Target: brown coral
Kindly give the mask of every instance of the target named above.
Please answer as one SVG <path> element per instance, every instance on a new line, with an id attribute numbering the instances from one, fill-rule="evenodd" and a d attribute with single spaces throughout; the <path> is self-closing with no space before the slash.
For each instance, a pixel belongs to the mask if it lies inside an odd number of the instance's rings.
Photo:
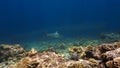
<path id="1" fill-rule="evenodd" d="M 32 58 L 29 57 L 26 57 L 20 60 L 20 62 L 16 63 L 15 68 L 31 68 L 32 67 L 32 65 L 34 66 L 36 62 L 37 63 L 37 61 L 32 60 Z M 33 65 L 34 64 L 34 65 Z"/>
<path id="2" fill-rule="evenodd" d="M 87 58 L 93 58 L 93 53 L 94 47 L 90 45 L 89 44 L 86 48 L 85 46 L 85 55 L 83 55 Z"/>
<path id="3" fill-rule="evenodd" d="M 73 63 L 75 64 L 71 64 L 70 66 L 67 67 L 70 68 L 85 68 L 83 64 L 77 63 Z"/>
<path id="4" fill-rule="evenodd" d="M 17 63 L 16 62 L 15 68 L 55 68 L 53 67 L 58 68 L 59 67 L 60 68 L 61 66 L 65 66 L 64 61 L 65 63 L 65 59 L 61 56 L 57 54 L 56 54 L 53 52 L 44 52 L 42 53 L 38 53 L 32 56 L 29 56 L 24 58 L 20 61 Z"/>
<path id="5" fill-rule="evenodd" d="M 120 48 L 120 41 L 118 42 L 113 43 L 116 45 L 113 45 L 117 48 Z"/>
<path id="6" fill-rule="evenodd" d="M 3 44 L 1 45 L 0 46 L 0 62 L 5 61 L 11 60 L 15 58 L 16 56 L 17 58 L 15 59 L 22 58 L 23 57 L 26 51 L 25 52 L 24 48 L 22 48 L 19 44 L 11 45 Z"/>
<path id="7" fill-rule="evenodd" d="M 71 57 L 72 60 L 77 60 L 78 62 L 78 59 L 83 57 L 85 55 L 84 48 L 81 46 L 73 46 L 69 48 L 69 50 Z"/>
<path id="8" fill-rule="evenodd" d="M 106 64 L 107 67 L 112 68 L 114 67 L 112 59 L 111 61 L 107 61 Z"/>
<path id="9" fill-rule="evenodd" d="M 17 63 L 16 63 L 14 67 L 17 68 L 81 68 L 92 67 L 90 66 L 91 62 L 86 60 L 82 60 L 82 59 L 78 61 L 68 61 L 63 58 L 64 57 L 58 54 L 53 53 L 55 52 L 44 52 L 42 53 L 37 53 L 38 57 L 34 58 L 34 59 L 31 57 L 26 57 L 22 59 L 22 60 Z M 36 59 L 37 58 L 39 59 Z"/>
<path id="10" fill-rule="evenodd" d="M 77 47 L 79 46 L 73 46 L 68 49 L 70 52 L 80 52 L 80 53 L 84 50 L 82 46 Z"/>
<path id="11" fill-rule="evenodd" d="M 120 68 L 120 57 L 117 57 L 113 59 L 114 68 Z"/>
<path id="12" fill-rule="evenodd" d="M 109 60 L 110 59 L 117 58 L 115 57 L 120 57 L 120 48 L 114 50 L 108 51 L 101 56 L 106 56 L 104 58 Z"/>
<path id="13" fill-rule="evenodd" d="M 93 58 L 88 59 L 88 61 L 92 63 L 89 64 L 93 67 L 98 66 L 99 62 Z"/>
<path id="14" fill-rule="evenodd" d="M 90 45 L 89 44 L 86 48 L 85 46 L 85 51 L 92 51 L 94 47 Z"/>
<path id="15" fill-rule="evenodd" d="M 108 61 L 106 62 L 106 66 L 110 68 L 120 68 L 120 57 L 117 57 L 113 59 L 114 60 Z"/>
<path id="16" fill-rule="evenodd" d="M 37 49 L 36 51 L 33 47 L 27 54 L 27 56 L 32 56 L 36 54 L 37 53 Z"/>
<path id="17" fill-rule="evenodd" d="M 93 49 L 93 54 L 94 58 L 98 59 L 102 59 L 102 57 L 101 57 L 103 53 L 107 52 L 108 51 L 114 50 L 118 48 L 119 48 L 119 46 L 118 42 L 114 43 L 108 44 L 103 44 L 96 46 L 94 50 Z"/>

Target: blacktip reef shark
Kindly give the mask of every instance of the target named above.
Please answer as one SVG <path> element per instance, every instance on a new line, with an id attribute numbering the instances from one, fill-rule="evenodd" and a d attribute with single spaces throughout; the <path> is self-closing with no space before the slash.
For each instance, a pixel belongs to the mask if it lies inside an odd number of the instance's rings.
<path id="1" fill-rule="evenodd" d="M 50 33 L 46 34 L 47 37 L 58 38 L 62 37 L 61 36 L 57 31 L 53 33 Z"/>

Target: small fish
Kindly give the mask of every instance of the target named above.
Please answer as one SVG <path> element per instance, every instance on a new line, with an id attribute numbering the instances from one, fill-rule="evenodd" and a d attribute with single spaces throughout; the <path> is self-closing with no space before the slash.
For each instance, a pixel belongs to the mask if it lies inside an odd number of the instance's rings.
<path id="1" fill-rule="evenodd" d="M 60 36 L 60 35 L 57 31 L 53 33 L 49 33 L 45 35 L 48 37 L 59 38 Z"/>

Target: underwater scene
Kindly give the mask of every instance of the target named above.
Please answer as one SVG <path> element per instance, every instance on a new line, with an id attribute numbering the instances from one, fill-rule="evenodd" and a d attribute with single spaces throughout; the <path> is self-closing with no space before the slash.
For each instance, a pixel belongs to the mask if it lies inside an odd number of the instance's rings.
<path id="1" fill-rule="evenodd" d="M 1 0 L 0 3 L 0 68 L 120 68 L 120 0 Z"/>

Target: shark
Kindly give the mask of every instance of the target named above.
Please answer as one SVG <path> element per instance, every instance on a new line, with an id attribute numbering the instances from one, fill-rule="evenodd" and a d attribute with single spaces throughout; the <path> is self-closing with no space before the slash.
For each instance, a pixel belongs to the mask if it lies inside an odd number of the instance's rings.
<path id="1" fill-rule="evenodd" d="M 51 33 L 47 33 L 46 36 L 49 37 L 56 38 L 60 38 L 61 35 L 56 31 L 56 32 Z"/>

